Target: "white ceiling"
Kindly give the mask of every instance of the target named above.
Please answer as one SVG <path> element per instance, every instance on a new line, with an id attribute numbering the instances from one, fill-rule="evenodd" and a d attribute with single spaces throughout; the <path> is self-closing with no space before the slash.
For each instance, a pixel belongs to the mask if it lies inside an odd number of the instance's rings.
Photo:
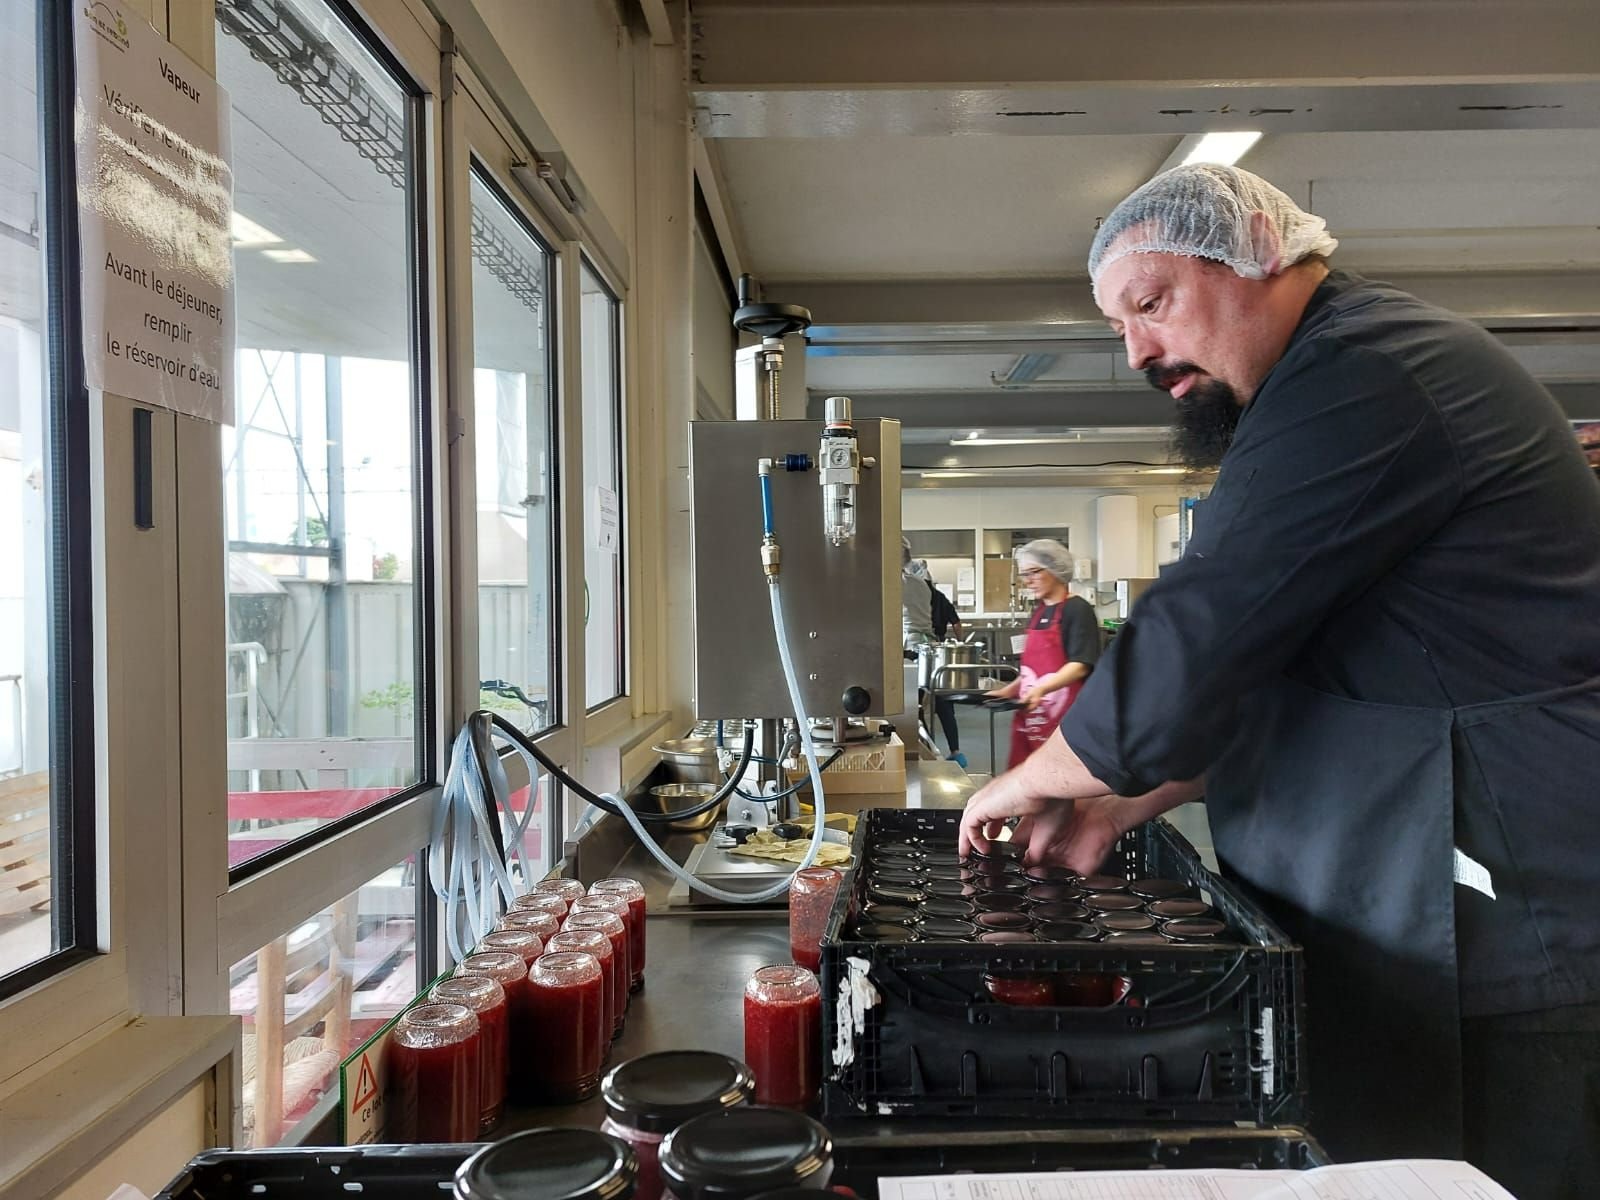
<path id="1" fill-rule="evenodd" d="M 713 142 L 746 260 L 752 272 L 767 280 L 855 280 L 1080 276 L 1097 220 L 1158 169 L 1181 139 L 1156 135 L 1023 136 L 720 138 Z M 1266 138 L 1241 162 L 1323 216 L 1342 241 L 1340 263 L 1364 271 L 1567 269 L 1600 267 L 1600 130 L 1479 130 L 1419 132 L 1301 133 Z"/>

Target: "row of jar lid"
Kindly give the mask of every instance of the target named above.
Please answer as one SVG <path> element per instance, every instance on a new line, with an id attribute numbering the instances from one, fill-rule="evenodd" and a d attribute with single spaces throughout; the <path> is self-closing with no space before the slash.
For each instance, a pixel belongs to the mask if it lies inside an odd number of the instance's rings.
<path id="1" fill-rule="evenodd" d="M 1226 940 L 1227 926 L 1223 921 L 1208 917 L 1188 917 L 1159 920 L 1146 913 L 1104 913 L 1091 920 L 1032 920 L 1026 913 L 978 913 L 975 920 L 914 914 L 903 920 L 900 913 L 867 906 L 862 919 L 851 926 L 847 936 L 857 940 L 880 942 L 954 942 L 971 941 L 989 943 L 1047 942 L 1057 943 L 1090 942 L 1145 944 L 1213 944 Z"/>

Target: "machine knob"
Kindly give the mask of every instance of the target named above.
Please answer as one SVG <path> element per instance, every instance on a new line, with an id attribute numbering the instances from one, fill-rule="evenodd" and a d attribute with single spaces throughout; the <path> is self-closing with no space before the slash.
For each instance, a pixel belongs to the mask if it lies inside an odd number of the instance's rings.
<path id="1" fill-rule="evenodd" d="M 871 703 L 870 693 L 865 689 L 859 686 L 851 686 L 844 691 L 841 701 L 844 710 L 851 715 L 864 715 L 868 710 Z"/>

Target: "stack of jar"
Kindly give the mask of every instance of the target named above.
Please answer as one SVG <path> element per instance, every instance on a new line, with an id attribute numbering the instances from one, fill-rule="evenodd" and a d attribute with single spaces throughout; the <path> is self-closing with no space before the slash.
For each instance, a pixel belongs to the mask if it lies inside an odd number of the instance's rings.
<path id="1" fill-rule="evenodd" d="M 449 978 L 433 986 L 424 1002 L 401 1015 L 390 1040 L 390 1139 L 397 1141 L 474 1141 L 498 1120 L 507 1098 L 524 1103 L 572 1103 L 594 1094 L 613 1039 L 621 1034 L 630 996 L 644 985 L 646 896 L 636 880 L 606 879 L 587 889 L 575 880 L 547 880 L 514 901 L 496 931 L 486 935 Z"/>
<path id="2" fill-rule="evenodd" d="M 788 1111 L 747 1106 L 736 1093 L 708 1091 L 695 1098 L 691 1087 L 674 1087 L 672 1097 L 646 1103 L 638 1111 L 676 1122 L 663 1136 L 609 1119 L 602 1130 L 547 1128 L 520 1133 L 478 1151 L 457 1169 L 453 1194 L 457 1200 L 499 1200 L 511 1196 L 538 1197 L 542 1200 L 751 1200 L 790 1194 L 795 1188 L 813 1192 L 826 1189 L 833 1172 L 832 1143 L 827 1131 L 810 1117 Z M 695 1079 L 703 1084 L 719 1073 L 731 1083 L 723 1065 L 711 1064 L 711 1075 L 703 1074 L 704 1066 L 689 1065 Z M 670 1114 L 699 1109 L 681 1120 Z M 658 1074 L 657 1065 L 643 1073 Z M 608 1106 L 612 1083 L 607 1079 Z"/>
<path id="3" fill-rule="evenodd" d="M 864 905 L 849 928 L 849 937 L 882 942 L 925 941 L 1003 943 L 1036 942 L 1098 942 L 1124 945 L 1215 944 L 1227 941 L 1228 927 L 1186 882 L 1161 878 L 1127 879 L 1109 875 L 1082 876 L 1063 868 L 1022 866 L 1023 847 L 1003 842 L 993 843 L 990 851 L 959 858 L 953 845 L 907 838 L 879 841 L 869 850 Z"/>

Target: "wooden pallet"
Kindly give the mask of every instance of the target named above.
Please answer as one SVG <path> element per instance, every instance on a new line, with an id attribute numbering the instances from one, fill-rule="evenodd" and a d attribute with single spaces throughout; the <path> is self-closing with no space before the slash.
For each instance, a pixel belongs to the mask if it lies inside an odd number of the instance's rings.
<path id="1" fill-rule="evenodd" d="M 47 911 L 51 902 L 50 783 L 48 772 L 36 772 L 0 781 L 0 917 L 22 913 Z"/>

